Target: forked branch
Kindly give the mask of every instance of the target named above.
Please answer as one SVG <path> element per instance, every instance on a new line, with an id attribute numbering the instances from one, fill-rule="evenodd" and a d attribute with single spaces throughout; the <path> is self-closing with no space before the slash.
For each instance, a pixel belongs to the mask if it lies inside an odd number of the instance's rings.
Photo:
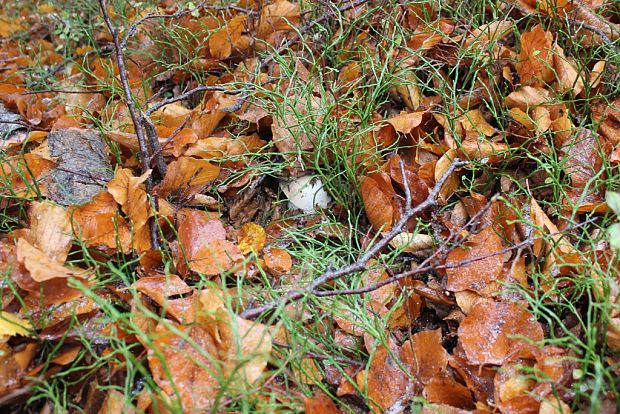
<path id="1" fill-rule="evenodd" d="M 468 163 L 455 158 L 449 167 L 430 192 L 425 200 L 416 206 L 412 206 L 412 199 L 410 189 L 407 184 L 404 166 L 401 160 L 401 172 L 403 179 L 406 201 L 405 209 L 401 217 L 385 235 L 358 258 L 355 262 L 337 269 L 329 269 L 312 282 L 302 289 L 290 291 L 278 299 L 255 308 L 248 309 L 242 313 L 241 317 L 248 319 L 257 317 L 267 311 L 272 310 L 308 295 L 316 295 L 321 287 L 332 281 L 357 272 L 367 270 L 368 262 L 385 248 L 391 240 L 401 233 L 410 219 L 436 204 L 441 189 L 453 172 L 458 168 Z"/>

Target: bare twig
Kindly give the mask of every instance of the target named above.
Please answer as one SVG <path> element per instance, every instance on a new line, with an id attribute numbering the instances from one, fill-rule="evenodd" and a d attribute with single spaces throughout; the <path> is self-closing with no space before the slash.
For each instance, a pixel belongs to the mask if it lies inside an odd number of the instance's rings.
<path id="1" fill-rule="evenodd" d="M 385 279 L 375 284 L 356 289 L 336 290 L 316 292 L 313 294 L 317 297 L 322 297 L 348 295 L 357 295 L 371 292 L 389 284 L 394 283 L 405 278 L 433 271 L 460 268 L 476 262 L 524 248 L 531 245 L 537 240 L 564 234 L 572 230 L 582 227 L 595 221 L 598 218 L 592 218 L 560 231 L 551 233 L 546 235 L 534 236 L 500 250 L 455 263 L 439 265 L 433 265 L 429 264 L 436 256 L 435 254 L 425 260 L 416 268 L 393 276 Z"/>
<path id="2" fill-rule="evenodd" d="M 353 263 L 342 267 L 338 269 L 329 269 L 303 289 L 290 291 L 278 299 L 256 308 L 246 310 L 240 315 L 247 319 L 256 317 L 265 312 L 299 299 L 309 294 L 315 294 L 319 292 L 319 288 L 332 281 L 350 274 L 366 270 L 369 261 L 377 254 L 387 246 L 389 242 L 401 232 L 411 218 L 432 206 L 437 204 L 437 198 L 441 189 L 447 180 L 455 170 L 461 166 L 465 165 L 468 163 L 455 158 L 452 163 L 423 202 L 414 207 L 411 204 L 411 194 L 405 178 L 404 167 L 401 161 L 401 172 L 403 175 L 403 181 L 405 189 L 406 201 L 406 205 L 402 216 L 384 236 L 364 253 Z"/>
<path id="3" fill-rule="evenodd" d="M 118 30 L 113 24 L 108 13 L 106 0 L 99 0 L 100 6 L 105 23 L 109 31 L 112 36 L 116 55 L 116 60 L 119 70 L 119 75 L 123 89 L 127 106 L 133 123 L 139 146 L 142 171 L 144 174 L 150 169 L 149 162 L 149 147 L 143 126 L 143 118 L 137 109 L 129 83 L 125 65 L 124 50 L 121 44 Z M 157 224 L 153 218 L 151 218 L 149 224 L 151 242 L 153 249 L 158 249 L 160 245 L 159 242 Z M 152 196 L 153 182 L 150 174 L 145 182 L 145 188 L 150 200 L 152 210 L 157 211 L 156 205 Z"/>
<path id="4" fill-rule="evenodd" d="M 136 21 L 128 28 L 123 38 L 120 42 L 120 45 L 124 50 L 127 45 L 129 39 L 135 35 L 139 26 L 150 20 L 157 19 L 172 19 L 179 18 L 192 13 L 199 10 L 203 7 L 207 0 L 202 0 L 199 4 L 192 8 L 188 9 L 183 9 L 175 13 L 171 14 L 160 14 L 150 13 Z"/>
<path id="5" fill-rule="evenodd" d="M 242 91 L 232 91 L 222 86 L 199 86 L 188 91 L 180 95 L 174 97 L 168 98 L 153 105 L 144 111 L 145 115 L 149 116 L 159 109 L 169 104 L 184 100 L 188 98 L 197 93 L 209 91 L 216 91 L 223 92 L 227 94 L 238 94 Z"/>

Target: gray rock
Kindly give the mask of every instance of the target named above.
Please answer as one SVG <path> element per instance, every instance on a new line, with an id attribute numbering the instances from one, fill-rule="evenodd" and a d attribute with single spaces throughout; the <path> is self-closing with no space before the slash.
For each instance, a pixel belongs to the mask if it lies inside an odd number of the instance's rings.
<path id="1" fill-rule="evenodd" d="M 101 191 L 103 186 L 114 176 L 108 156 L 107 146 L 100 135 L 94 130 L 74 128 L 55 130 L 48 135 L 48 143 L 51 155 L 57 158 L 57 167 L 52 171 L 48 188 L 49 196 L 58 203 L 64 205 L 82 204 L 88 201 L 95 195 Z"/>
<path id="2" fill-rule="evenodd" d="M 13 133 L 20 130 L 25 130 L 23 124 L 18 123 L 23 121 L 20 115 L 12 112 L 9 110 L 0 102 L 0 141 L 10 138 Z"/>

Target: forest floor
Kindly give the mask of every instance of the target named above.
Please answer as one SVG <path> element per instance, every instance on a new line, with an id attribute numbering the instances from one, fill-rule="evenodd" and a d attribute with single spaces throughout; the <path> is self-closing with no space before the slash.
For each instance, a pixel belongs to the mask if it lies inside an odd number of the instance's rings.
<path id="1" fill-rule="evenodd" d="M 606 0 L 471 0 L 465 1 L 325 0 L 210 0 L 8 0 L 0 5 L 0 406 L 3 413 L 191 413 L 201 412 L 414 413 L 526 413 L 617 412 L 620 392 L 620 3 Z"/>

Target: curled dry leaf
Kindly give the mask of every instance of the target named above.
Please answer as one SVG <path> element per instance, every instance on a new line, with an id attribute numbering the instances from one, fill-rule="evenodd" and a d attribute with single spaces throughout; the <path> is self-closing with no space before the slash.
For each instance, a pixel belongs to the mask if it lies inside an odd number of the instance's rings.
<path id="1" fill-rule="evenodd" d="M 403 252 L 407 252 L 412 253 L 422 250 L 428 249 L 434 246 L 434 242 L 433 238 L 429 235 L 420 233 L 415 233 L 403 232 L 394 237 L 390 242 L 391 246 L 397 249 L 402 249 Z"/>
<path id="2" fill-rule="evenodd" d="M 504 255 L 496 253 L 503 249 L 502 239 L 497 235 L 493 227 L 487 227 L 479 233 L 470 238 L 463 246 L 450 251 L 446 260 L 447 289 L 454 292 L 469 290 L 483 293 L 494 282 L 500 279 L 503 271 Z"/>
<path id="3" fill-rule="evenodd" d="M 122 210 L 130 220 L 132 227 L 132 246 L 136 251 L 141 252 L 150 250 L 151 246 L 148 222 L 152 215 L 147 195 L 143 184 L 151 173 L 149 171 L 139 177 L 134 177 L 132 171 L 129 169 L 119 168 L 114 177 L 108 184 L 108 192 L 121 207 Z"/>
<path id="4" fill-rule="evenodd" d="M 559 91 L 565 93 L 570 91 L 573 96 L 576 96 L 580 94 L 584 88 L 584 78 L 575 67 L 574 62 L 570 60 L 565 56 L 564 51 L 557 43 L 554 43 L 553 48 L 554 55 L 553 56 L 553 60 L 555 69 L 555 73 L 558 79 Z"/>
<path id="5" fill-rule="evenodd" d="M 60 278 L 64 279 L 73 277 L 82 279 L 88 277 L 88 272 L 81 269 L 77 270 L 68 268 L 54 260 L 50 259 L 44 252 L 30 244 L 26 239 L 21 238 L 17 240 L 16 249 L 16 256 L 18 261 L 22 263 L 29 272 L 31 278 L 36 282 L 45 282 L 53 279 Z"/>
<path id="6" fill-rule="evenodd" d="M 52 260 L 60 263 L 64 263 L 71 246 L 72 238 L 72 232 L 70 216 L 66 209 L 56 204 L 49 202 L 33 202 L 29 212 L 30 228 L 25 238 L 35 247 L 44 252 Z"/>
<path id="7" fill-rule="evenodd" d="M 469 362 L 477 365 L 490 364 L 501 365 L 506 362 L 520 358 L 532 358 L 537 348 L 534 342 L 543 340 L 543 331 L 541 325 L 533 319 L 532 314 L 515 303 L 496 302 L 491 300 L 477 302 L 460 325 L 458 331 L 459 341 Z"/>

